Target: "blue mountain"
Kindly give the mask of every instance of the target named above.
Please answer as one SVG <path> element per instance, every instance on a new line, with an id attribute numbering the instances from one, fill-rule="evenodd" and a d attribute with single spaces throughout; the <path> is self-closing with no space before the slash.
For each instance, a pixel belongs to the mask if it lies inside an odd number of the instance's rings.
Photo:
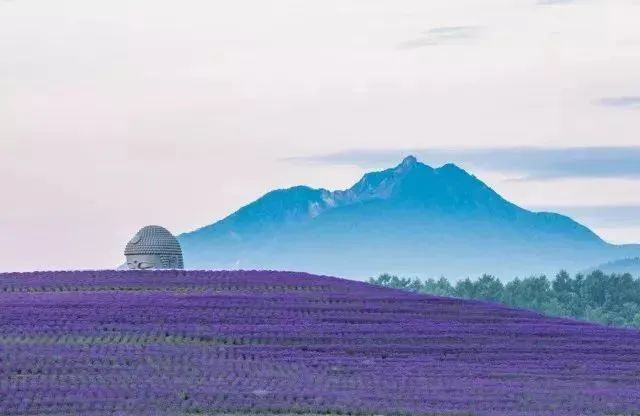
<path id="1" fill-rule="evenodd" d="M 477 178 L 454 164 L 433 168 L 409 156 L 396 167 L 367 174 L 349 189 L 332 191 L 301 186 L 273 191 L 218 222 L 179 236 L 185 256 L 186 266 L 192 268 L 293 270 L 338 275 L 362 279 L 384 272 L 413 276 L 447 276 L 453 278 L 492 273 L 505 278 L 541 273 L 554 273 L 560 269 L 581 270 L 593 264 L 640 254 L 640 246 L 615 246 L 607 243 L 586 227 L 563 215 L 545 212 L 531 212 L 509 202 Z"/>

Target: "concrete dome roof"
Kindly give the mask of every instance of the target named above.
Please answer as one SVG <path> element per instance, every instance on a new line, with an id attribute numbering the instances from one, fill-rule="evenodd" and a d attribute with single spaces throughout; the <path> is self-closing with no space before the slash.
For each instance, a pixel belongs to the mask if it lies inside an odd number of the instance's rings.
<path id="1" fill-rule="evenodd" d="M 127 244 L 125 250 L 125 256 L 134 255 L 165 255 L 178 256 L 182 257 L 182 251 L 179 243 L 175 237 L 167 230 L 161 226 L 153 225 L 142 227 L 136 234 Z"/>

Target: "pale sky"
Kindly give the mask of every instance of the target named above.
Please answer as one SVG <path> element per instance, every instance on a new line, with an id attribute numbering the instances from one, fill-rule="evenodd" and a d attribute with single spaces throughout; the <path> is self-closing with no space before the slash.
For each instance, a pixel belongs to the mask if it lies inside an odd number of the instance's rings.
<path id="1" fill-rule="evenodd" d="M 532 209 L 555 209 L 572 215 L 613 243 L 640 242 L 640 1 L 636 0 L 154 0 L 0 0 L 0 271 L 115 267 L 122 262 L 125 242 L 145 224 L 160 224 L 177 234 L 214 222 L 272 189 L 302 184 L 331 189 L 348 187 L 366 171 L 398 163 L 401 156 L 413 152 L 429 164 L 445 156 L 481 178 L 509 200 Z"/>

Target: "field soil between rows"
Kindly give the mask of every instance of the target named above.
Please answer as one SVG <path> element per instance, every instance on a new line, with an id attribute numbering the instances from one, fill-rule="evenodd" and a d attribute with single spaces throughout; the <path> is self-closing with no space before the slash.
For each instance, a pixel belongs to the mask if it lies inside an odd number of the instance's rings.
<path id="1" fill-rule="evenodd" d="M 332 277 L 269 271 L 175 271 L 105 271 L 14 273 L 0 274 L 0 415 L 177 415 L 242 414 L 317 415 L 321 414 L 555 416 L 640 414 L 640 332 L 545 316 L 536 313 L 488 303 L 414 294 Z"/>

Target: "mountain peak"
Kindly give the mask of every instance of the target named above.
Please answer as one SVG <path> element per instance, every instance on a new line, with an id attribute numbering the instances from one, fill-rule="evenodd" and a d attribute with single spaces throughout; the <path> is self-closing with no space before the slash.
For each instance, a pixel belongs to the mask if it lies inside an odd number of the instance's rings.
<path id="1" fill-rule="evenodd" d="M 438 169 L 449 170 L 457 170 L 464 171 L 464 169 L 463 169 L 454 163 L 447 163 L 442 166 Z"/>
<path id="2" fill-rule="evenodd" d="M 436 169 L 436 172 L 440 173 L 459 174 L 463 174 L 467 176 L 470 176 L 468 172 L 454 163 L 448 163 Z"/>
<path id="3" fill-rule="evenodd" d="M 419 166 L 427 166 L 418 161 L 416 157 L 412 155 L 409 155 L 402 160 L 401 163 L 396 166 L 392 171 L 396 174 L 403 174 L 408 172 Z"/>
<path id="4" fill-rule="evenodd" d="M 416 157 L 412 155 L 409 155 L 403 159 L 399 166 L 407 167 L 412 166 L 418 163 L 419 163 Z"/>

